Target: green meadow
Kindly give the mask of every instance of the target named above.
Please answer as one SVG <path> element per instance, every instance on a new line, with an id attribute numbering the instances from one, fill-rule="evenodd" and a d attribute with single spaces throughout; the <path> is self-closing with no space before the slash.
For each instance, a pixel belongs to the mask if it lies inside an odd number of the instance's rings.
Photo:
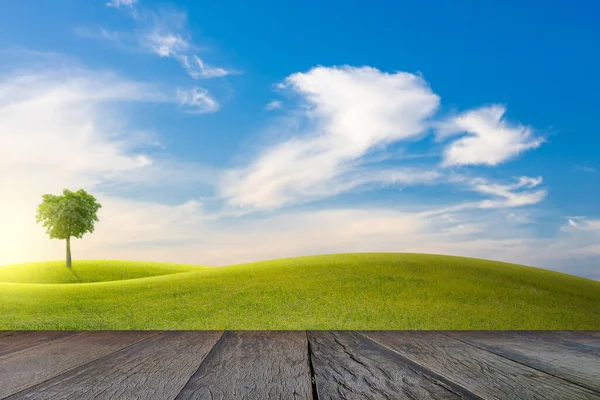
<path id="1" fill-rule="evenodd" d="M 47 329 L 404 329 L 539 329 L 543 330 L 600 329 L 600 282 L 546 270 L 485 260 L 446 256 L 390 253 L 364 253 L 300 257 L 220 267 L 213 267 L 122 261 L 73 261 L 73 269 L 67 269 L 62 262 L 34 263 L 0 267 L 0 330 Z"/>

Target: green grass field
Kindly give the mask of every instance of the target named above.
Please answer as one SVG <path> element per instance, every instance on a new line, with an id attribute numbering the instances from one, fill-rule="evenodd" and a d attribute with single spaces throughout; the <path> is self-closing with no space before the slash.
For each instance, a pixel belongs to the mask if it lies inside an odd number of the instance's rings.
<path id="1" fill-rule="evenodd" d="M 75 268 L 65 268 L 65 261 L 52 261 L 54 262 L 18 264 L 4 267 L 0 267 L 0 282 L 48 284 L 104 282 L 109 281 L 119 281 L 156 276 L 167 275 L 180 272 L 187 272 L 195 269 L 195 266 L 148 262 L 116 261 L 77 261 Z"/>
<path id="2" fill-rule="evenodd" d="M 71 272 L 60 262 L 25 264 L 0 268 L 0 329 L 292 329 L 600 329 L 600 282 L 545 270 L 484 260 L 431 255 L 367 253 L 292 258 L 224 267 L 197 267 L 180 265 L 115 261 L 75 261 Z"/>

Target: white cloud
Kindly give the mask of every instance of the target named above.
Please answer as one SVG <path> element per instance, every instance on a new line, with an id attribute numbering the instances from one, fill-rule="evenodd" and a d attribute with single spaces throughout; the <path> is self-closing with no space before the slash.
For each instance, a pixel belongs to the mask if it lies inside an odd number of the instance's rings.
<path id="1" fill-rule="evenodd" d="M 145 38 L 147 46 L 154 52 L 161 57 L 173 57 L 177 56 L 188 48 L 189 44 L 181 36 L 168 32 L 163 33 L 154 31 L 156 32 L 150 32 Z"/>
<path id="2" fill-rule="evenodd" d="M 84 240 L 79 246 L 82 251 L 105 252 L 124 247 L 135 247 L 140 244 L 168 241 L 178 243 L 184 242 L 192 238 L 198 240 L 203 236 L 197 233 L 202 231 L 204 214 L 201 201 L 196 200 L 190 200 L 181 204 L 168 205 L 147 201 L 133 200 L 112 196 L 100 195 L 97 199 L 103 206 L 97 215 L 102 223 L 98 223 L 94 233 Z"/>
<path id="3" fill-rule="evenodd" d="M 591 167 L 587 166 L 575 166 L 575 169 L 590 173 L 596 172 L 596 168 Z"/>
<path id="4" fill-rule="evenodd" d="M 482 178 L 478 178 L 470 180 L 469 184 L 472 190 L 482 194 L 490 195 L 496 198 L 482 201 L 479 206 L 482 208 L 506 208 L 519 207 L 529 205 L 538 204 L 546 197 L 547 193 L 546 189 L 534 190 L 530 190 L 542 184 L 542 177 L 533 178 L 529 177 L 520 177 L 516 183 L 507 185 L 492 183 Z"/>
<path id="5" fill-rule="evenodd" d="M 469 111 L 454 117 L 447 121 L 438 125 L 438 136 L 442 139 L 452 135 L 461 134 L 467 134 L 451 143 L 445 148 L 443 166 L 466 165 L 489 165 L 494 166 L 511 159 L 525 151 L 539 147 L 544 142 L 543 138 L 535 137 L 532 128 L 518 124 L 512 126 L 504 119 L 505 109 L 502 105 L 493 105 Z"/>
<path id="6" fill-rule="evenodd" d="M 195 79 L 208 78 L 213 78 L 224 77 L 228 75 L 237 74 L 238 72 L 229 70 L 219 67 L 213 67 L 208 65 L 201 59 L 196 55 L 189 56 L 181 54 L 177 54 L 177 57 L 180 61 L 190 76 Z"/>
<path id="7" fill-rule="evenodd" d="M 217 78 L 239 73 L 238 71 L 230 70 L 220 67 L 215 67 L 207 64 L 196 52 L 195 46 L 191 42 L 192 36 L 187 26 L 187 15 L 182 12 L 164 10 L 156 12 L 146 8 L 135 7 L 137 1 L 127 0 L 115 0 L 113 7 L 119 8 L 126 5 L 126 10 L 138 25 L 137 38 L 138 43 L 142 48 L 155 54 L 162 58 L 172 58 L 178 61 L 190 76 L 195 79 L 202 79 Z M 101 29 L 99 35 L 121 44 L 123 35 L 118 32 L 111 32 Z M 79 29 L 84 36 L 90 36 L 85 30 Z"/>
<path id="8" fill-rule="evenodd" d="M 130 185 L 161 185 L 197 183 L 203 179 L 197 172 L 198 165 L 180 166 L 167 160 L 150 156 L 139 149 L 155 143 L 153 136 L 133 130 L 133 135 L 129 134 L 127 123 L 121 116 L 120 110 L 126 102 L 169 102 L 173 100 L 146 84 L 125 80 L 111 74 L 74 68 L 65 68 L 54 72 L 32 73 L 20 71 L 0 77 L 0 189 L 2 200 L 0 211 L 0 263 L 26 261 L 30 259 L 48 259 L 50 254 L 62 254 L 63 243 L 49 240 L 40 226 L 35 224 L 35 210 L 44 193 L 59 193 L 65 188 L 89 190 L 109 204 L 113 203 L 113 198 L 102 193 L 99 188 L 126 183 Z M 116 226 L 127 214 L 105 217 L 103 223 Z M 178 213 L 178 207 L 164 207 L 164 213 Z M 112 205 L 104 212 L 111 216 L 118 208 Z M 132 213 L 135 208 L 133 204 L 127 212 Z M 117 230 L 128 230 L 121 225 Z M 140 219 L 139 226 L 144 226 Z"/>
<path id="9" fill-rule="evenodd" d="M 180 104 L 185 107 L 188 112 L 201 114 L 204 113 L 210 113 L 218 111 L 220 107 L 218 102 L 209 95 L 207 90 L 200 88 L 193 88 L 191 89 L 179 89 L 177 94 Z"/>
<path id="10" fill-rule="evenodd" d="M 149 86 L 120 79 L 109 74 L 70 70 L 51 73 L 26 75 L 16 74 L 0 84 L 0 148 L 2 153 L 0 165 L 13 167 L 17 165 L 35 168 L 53 168 L 57 166 L 79 173 L 111 171 L 134 168 L 139 164 L 136 157 L 128 154 L 125 146 L 117 140 L 106 141 L 106 137 L 113 139 L 118 138 L 121 127 L 115 118 L 110 118 L 106 104 L 117 101 L 168 101 L 167 97 Z"/>
<path id="11" fill-rule="evenodd" d="M 555 263 L 563 262 L 566 272 L 584 274 L 600 281 L 600 219 L 584 217 L 572 217 L 568 219 L 566 224 L 561 227 L 561 235 L 552 241 L 550 248 L 546 250 L 552 253 L 552 258 Z M 568 266 L 577 262 L 587 266 L 587 270 L 569 271 Z"/>
<path id="12" fill-rule="evenodd" d="M 320 68 L 286 78 L 285 86 L 301 98 L 303 108 L 295 111 L 302 114 L 300 134 L 265 149 L 250 165 L 228 171 L 220 189 L 232 204 L 257 209 L 281 206 L 300 201 L 318 199 L 367 185 L 398 185 L 451 183 L 486 196 L 484 200 L 454 204 L 418 205 L 418 210 L 401 212 L 390 207 L 357 206 L 300 211 L 283 210 L 276 215 L 251 214 L 238 218 L 211 212 L 206 200 L 195 199 L 170 205 L 150 200 L 134 200 L 111 194 L 115 186 L 186 188 L 213 180 L 219 171 L 203 171 L 197 166 L 143 152 L 140 148 L 160 145 L 160 138 L 154 134 L 130 128 L 120 112 L 125 103 L 135 101 L 170 102 L 174 99 L 145 84 L 94 71 L 72 70 L 38 74 L 18 73 L 0 77 L 0 187 L 2 202 L 0 213 L 0 263 L 62 259 L 65 242 L 46 238 L 43 228 L 35 223 L 35 209 L 43 193 L 59 193 L 64 187 L 89 189 L 103 205 L 95 233 L 73 243 L 74 259 L 128 259 L 220 265 L 288 256 L 338 252 L 397 251 L 453 254 L 517 262 L 583 274 L 580 269 L 568 269 L 587 257 L 600 257 L 600 222 L 593 218 L 571 217 L 556 237 L 541 239 L 529 228 L 536 220 L 503 209 L 538 203 L 546 194 L 540 177 L 520 177 L 510 184 L 469 177 L 447 180 L 450 171 L 412 166 L 388 167 L 365 162 L 365 156 L 393 141 L 418 139 L 424 132 L 439 100 L 420 77 L 404 73 L 386 74 L 371 68 Z M 179 100 L 199 113 L 219 106 L 201 89 L 179 91 Z M 588 269 L 584 274 L 600 278 L 596 270 Z M 412 208 L 416 205 L 394 204 L 394 208 Z"/>
<path id="13" fill-rule="evenodd" d="M 584 231 L 597 233 L 600 237 L 600 220 L 589 219 L 584 217 L 571 217 L 567 219 L 568 221 L 568 227 L 565 227 L 565 229 L 570 230 L 575 229 L 579 231 Z"/>
<path id="14" fill-rule="evenodd" d="M 117 44 L 121 44 L 121 33 L 118 31 L 110 30 L 100 27 L 101 28 L 81 27 L 76 27 L 73 32 L 78 36 L 83 38 L 100 39 L 108 40 L 113 42 Z"/>
<path id="15" fill-rule="evenodd" d="M 109 42 L 116 47 L 125 51 L 132 53 L 144 53 L 148 51 L 141 48 L 138 37 L 132 32 L 107 29 L 102 27 L 86 26 L 79 26 L 74 28 L 73 33 L 80 38 L 97 40 L 102 41 Z M 64 58 L 63 54 L 60 58 Z"/>
<path id="16" fill-rule="evenodd" d="M 346 66 L 333 68 L 317 67 L 305 73 L 296 73 L 285 79 L 285 86 L 301 97 L 305 110 L 302 115 L 308 128 L 299 135 L 264 150 L 251 165 L 226 172 L 221 188 L 222 194 L 232 206 L 262 209 L 275 208 L 286 204 L 318 198 L 326 197 L 350 186 L 344 178 L 351 177 L 358 171 L 357 164 L 363 156 L 376 147 L 400 140 L 413 139 L 424 132 L 426 126 L 425 120 L 433 114 L 438 107 L 439 99 L 430 89 L 423 79 L 415 75 L 401 72 L 389 74 L 370 67 L 357 68 Z"/>
<path id="17" fill-rule="evenodd" d="M 273 100 L 266 104 L 265 109 L 268 111 L 272 110 L 279 109 L 282 107 L 282 102 L 277 100 Z"/>
<path id="18" fill-rule="evenodd" d="M 131 7 L 136 4 L 139 0 L 111 0 L 106 3 L 106 6 L 111 7 L 117 8 L 124 7 Z"/>
<path id="19" fill-rule="evenodd" d="M 269 217 L 232 219 L 226 223 L 205 218 L 199 206 L 184 206 L 166 207 L 135 202 L 129 204 L 119 200 L 116 204 L 108 204 L 115 212 L 114 219 L 103 214 L 103 220 L 110 219 L 115 227 L 106 224 L 87 240 L 77 243 L 81 256 L 87 258 L 103 258 L 108 250 L 117 259 L 139 259 L 170 262 L 184 262 L 205 265 L 225 265 L 284 257 L 318 254 L 358 252 L 409 252 L 457 255 L 499 260 L 543 267 L 571 273 L 576 272 L 599 279 L 599 271 L 592 269 L 573 269 L 584 253 L 588 256 L 600 255 L 600 246 L 594 246 L 591 241 L 584 242 L 572 235 L 539 240 L 532 231 L 523 228 L 523 222 L 507 220 L 499 215 L 485 213 L 476 215 L 466 212 L 444 213 L 420 212 L 406 212 L 385 208 L 344 208 L 309 211 L 283 212 Z M 120 233 L 117 216 L 127 215 L 126 229 Z"/>

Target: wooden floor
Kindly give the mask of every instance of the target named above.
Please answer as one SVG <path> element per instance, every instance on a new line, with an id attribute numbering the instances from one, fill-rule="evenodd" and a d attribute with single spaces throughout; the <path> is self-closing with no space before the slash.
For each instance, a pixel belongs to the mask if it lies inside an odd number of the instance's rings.
<path id="1" fill-rule="evenodd" d="M 0 399 L 312 399 L 558 399 L 563 400 L 600 399 L 600 332 L 566 331 L 521 332 L 503 331 L 227 331 L 98 331 L 92 332 L 52 331 L 0 332 Z"/>

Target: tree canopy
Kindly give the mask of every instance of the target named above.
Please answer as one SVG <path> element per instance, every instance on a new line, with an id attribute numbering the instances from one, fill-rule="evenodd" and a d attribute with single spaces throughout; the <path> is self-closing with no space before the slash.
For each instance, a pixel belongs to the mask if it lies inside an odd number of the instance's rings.
<path id="1" fill-rule="evenodd" d="M 96 214 L 101 205 L 96 200 L 96 198 L 82 189 L 74 192 L 64 188 L 62 196 L 47 194 L 42 195 L 43 201 L 38 207 L 36 222 L 41 223 L 46 228 L 46 232 L 51 238 L 64 239 L 71 237 L 81 238 L 85 233 L 94 231 L 94 223 L 99 221 Z"/>
<path id="2" fill-rule="evenodd" d="M 52 238 L 63 239 L 67 239 L 67 266 L 71 266 L 70 237 L 81 238 L 85 233 L 94 231 L 94 223 L 98 221 L 97 212 L 101 207 L 94 197 L 82 189 L 74 192 L 64 188 L 63 195 L 44 194 L 42 203 L 38 205 L 36 221 L 42 224 L 46 229 L 46 233 Z"/>

